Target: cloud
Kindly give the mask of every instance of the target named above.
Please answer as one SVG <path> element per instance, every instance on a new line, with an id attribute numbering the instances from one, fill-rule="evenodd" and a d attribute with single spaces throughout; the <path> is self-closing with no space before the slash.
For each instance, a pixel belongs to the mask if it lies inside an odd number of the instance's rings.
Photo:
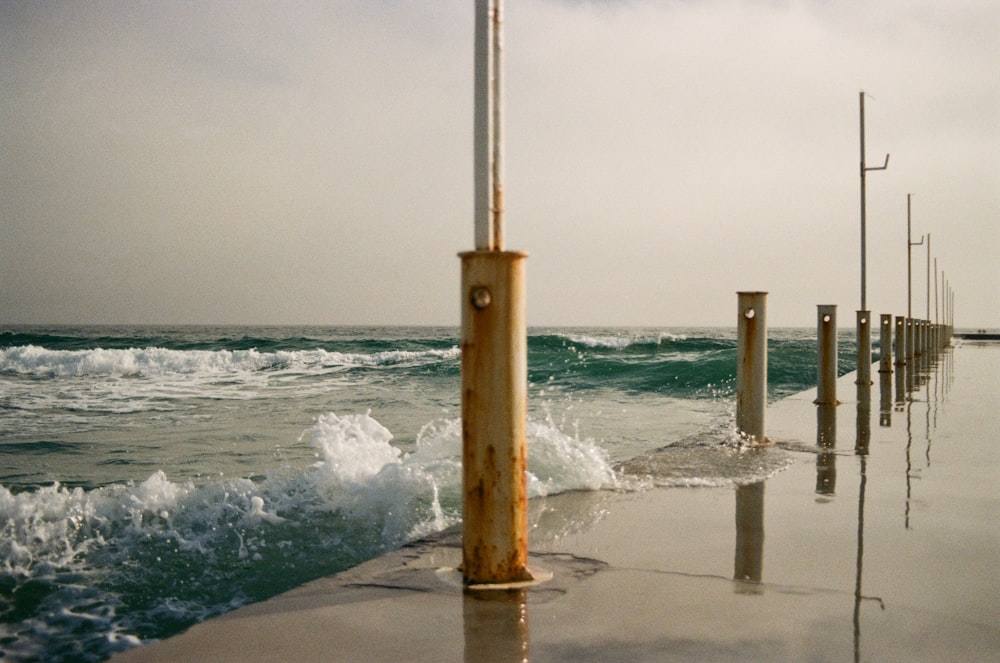
<path id="1" fill-rule="evenodd" d="M 0 306 L 10 322 L 456 323 L 459 251 L 472 248 L 472 2 L 139 3 L 6 3 L 0 11 L 0 133 L 5 241 L 0 251 Z M 1000 305 L 975 298 L 981 283 L 999 281 L 996 234 L 1000 101 L 994 31 L 1000 12 L 989 2 L 691 2 L 539 0 L 506 4 L 506 189 L 508 247 L 529 251 L 529 319 L 532 324 L 730 324 L 735 290 L 770 290 L 773 324 L 812 324 L 816 302 L 858 306 L 858 89 L 868 90 L 868 159 L 875 164 L 891 151 L 890 170 L 869 174 L 869 297 L 875 310 L 898 312 L 905 294 L 905 193 L 917 192 L 916 234 L 932 232 L 934 250 L 981 326 L 1000 318 Z"/>

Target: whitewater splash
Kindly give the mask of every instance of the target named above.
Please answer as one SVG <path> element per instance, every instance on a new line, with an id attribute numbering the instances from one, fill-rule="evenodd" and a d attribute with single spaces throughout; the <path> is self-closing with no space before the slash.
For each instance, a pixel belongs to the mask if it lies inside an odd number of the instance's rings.
<path id="1" fill-rule="evenodd" d="M 192 624 L 286 590 L 314 578 L 340 571 L 405 543 L 459 522 L 461 510 L 461 422 L 447 418 L 429 423 L 421 431 L 414 451 L 405 454 L 391 444 L 392 433 L 368 413 L 340 416 L 328 412 L 301 436 L 317 454 L 315 463 L 303 471 L 277 470 L 260 480 L 228 479 L 201 485 L 173 482 L 160 470 L 144 481 L 87 490 L 54 485 L 18 494 L 0 486 L 0 648 L 6 660 L 96 658 L 177 632 Z M 548 424 L 536 422 L 529 425 L 529 490 L 532 496 L 617 487 L 617 478 L 602 450 L 591 442 L 568 436 Z"/>
<path id="2" fill-rule="evenodd" d="M 427 361 L 453 360 L 460 356 L 460 349 L 411 351 L 397 350 L 368 353 L 343 353 L 320 349 L 291 351 L 259 352 L 255 349 L 241 350 L 178 350 L 159 348 L 52 350 L 32 345 L 0 349 L 0 372 L 25 376 L 54 377 L 81 376 L 149 376 L 238 373 L 280 369 L 321 369 L 392 366 L 415 364 Z"/>

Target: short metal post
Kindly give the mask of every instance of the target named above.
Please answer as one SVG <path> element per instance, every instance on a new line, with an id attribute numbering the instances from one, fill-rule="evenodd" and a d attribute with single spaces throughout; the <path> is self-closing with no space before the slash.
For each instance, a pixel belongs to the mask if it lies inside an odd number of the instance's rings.
<path id="1" fill-rule="evenodd" d="M 913 357 L 920 357 L 923 353 L 923 321 L 919 319 L 913 319 L 914 330 Z"/>
<path id="2" fill-rule="evenodd" d="M 881 314 L 880 319 L 880 362 L 879 373 L 892 373 L 892 314 Z"/>
<path id="3" fill-rule="evenodd" d="M 467 584 L 492 584 L 524 581 L 533 578 L 528 570 L 526 460 L 527 379 L 524 268 L 526 254 L 518 252 L 477 251 L 462 253 L 462 367 L 463 503 L 463 574 Z"/>
<path id="4" fill-rule="evenodd" d="M 895 365 L 902 366 L 906 364 L 905 355 L 906 333 L 906 328 L 905 317 L 901 316 L 895 316 Z"/>
<path id="5" fill-rule="evenodd" d="M 906 354 L 906 364 L 910 363 L 914 356 L 914 334 L 915 336 L 914 320 L 910 317 L 906 317 L 906 332 L 905 336 Z"/>
<path id="6" fill-rule="evenodd" d="M 871 315 L 870 311 L 864 310 L 858 310 L 856 318 L 857 341 L 858 343 L 857 353 L 858 359 L 856 384 L 861 384 L 868 385 L 872 384 L 871 377 L 871 336 L 870 323 Z"/>
<path id="7" fill-rule="evenodd" d="M 837 351 L 836 305 L 817 305 L 818 343 L 817 397 L 814 403 L 821 404 L 837 404 L 836 387 L 838 362 Z"/>
<path id="8" fill-rule="evenodd" d="M 760 444 L 766 443 L 765 428 L 765 414 L 767 390 L 767 357 L 766 292 L 738 292 L 738 334 L 736 388 L 737 392 L 736 425 L 738 430 L 749 438 L 753 443 Z"/>

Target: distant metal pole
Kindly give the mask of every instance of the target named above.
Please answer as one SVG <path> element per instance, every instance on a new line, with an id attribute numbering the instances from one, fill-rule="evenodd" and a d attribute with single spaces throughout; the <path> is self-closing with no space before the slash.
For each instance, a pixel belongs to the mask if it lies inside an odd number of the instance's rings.
<path id="1" fill-rule="evenodd" d="M 747 436 L 751 442 L 758 444 L 766 444 L 765 427 L 765 417 L 767 386 L 767 355 L 766 292 L 738 292 L 738 334 L 736 388 L 737 392 L 736 424 L 739 431 Z"/>
<path id="2" fill-rule="evenodd" d="M 930 350 L 932 346 L 932 327 L 931 329 L 932 320 L 930 314 L 930 277 L 931 259 L 930 255 L 931 247 L 931 233 L 927 233 L 927 259 L 926 282 L 926 322 L 924 327 L 923 346 L 924 351 Z"/>
<path id="3" fill-rule="evenodd" d="M 926 319 L 931 321 L 930 310 L 930 291 L 931 259 L 930 255 L 931 251 L 931 234 L 927 233 L 927 274 L 926 285 L 927 291 L 926 314 Z"/>
<path id="4" fill-rule="evenodd" d="M 937 258 L 934 258 L 934 327 L 935 331 L 934 333 L 935 337 L 934 341 L 938 347 L 941 347 L 941 320 L 938 316 L 937 287 Z"/>
<path id="5" fill-rule="evenodd" d="M 906 196 L 906 321 L 906 358 L 910 359 L 914 355 L 913 332 L 913 248 L 924 243 L 924 236 L 920 235 L 920 242 L 915 242 L 910 239 L 911 201 L 913 194 L 909 192 Z"/>
<path id="6" fill-rule="evenodd" d="M 884 165 L 880 167 L 867 167 L 866 162 L 865 133 L 864 90 L 859 92 L 860 138 L 860 201 L 861 241 L 861 306 L 857 313 L 857 361 L 858 383 L 870 384 L 871 351 L 870 322 L 871 315 L 867 305 L 866 276 L 866 172 L 874 170 L 883 170 L 887 168 L 889 157 L 887 153 Z"/>

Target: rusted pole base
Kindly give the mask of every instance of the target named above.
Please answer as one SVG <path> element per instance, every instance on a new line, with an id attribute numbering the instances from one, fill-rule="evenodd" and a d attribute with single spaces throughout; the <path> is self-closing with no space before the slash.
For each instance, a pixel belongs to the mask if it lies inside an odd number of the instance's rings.
<path id="1" fill-rule="evenodd" d="M 527 378 L 527 348 L 525 314 L 524 252 L 476 251 L 460 254 L 462 265 L 462 330 L 463 510 L 463 575 L 466 585 L 485 585 L 529 581 L 533 576 L 528 570 L 526 460 Z"/>

